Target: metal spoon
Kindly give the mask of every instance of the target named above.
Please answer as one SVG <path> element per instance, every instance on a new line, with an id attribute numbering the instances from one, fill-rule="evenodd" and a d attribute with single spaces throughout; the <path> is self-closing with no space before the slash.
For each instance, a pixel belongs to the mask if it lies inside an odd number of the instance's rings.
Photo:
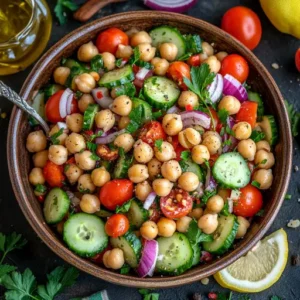
<path id="1" fill-rule="evenodd" d="M 35 109 L 28 104 L 25 100 L 9 87 L 0 80 L 0 96 L 2 96 L 8 99 L 22 110 L 32 116 L 42 127 L 47 135 L 49 134 L 50 129 L 48 125 L 43 118 L 39 115 Z"/>

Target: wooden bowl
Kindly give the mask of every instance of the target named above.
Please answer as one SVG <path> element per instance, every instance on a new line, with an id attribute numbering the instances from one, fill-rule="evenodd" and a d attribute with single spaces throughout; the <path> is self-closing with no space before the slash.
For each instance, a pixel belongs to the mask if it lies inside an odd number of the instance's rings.
<path id="1" fill-rule="evenodd" d="M 62 57 L 67 57 L 74 53 L 79 46 L 95 38 L 100 31 L 112 27 L 118 27 L 125 30 L 135 27 L 142 30 L 147 30 L 154 26 L 165 24 L 177 27 L 184 33 L 198 33 L 206 41 L 215 43 L 217 49 L 226 51 L 230 53 L 240 53 L 249 62 L 250 72 L 248 83 L 257 91 L 262 94 L 268 113 L 276 116 L 279 132 L 279 142 L 275 149 L 276 164 L 274 170 L 274 181 L 271 189 L 265 193 L 264 202 L 265 213 L 263 217 L 256 217 L 246 237 L 237 243 L 233 250 L 209 263 L 195 267 L 179 276 L 155 276 L 151 278 L 139 278 L 133 274 L 127 275 L 121 275 L 117 273 L 96 265 L 85 259 L 79 257 L 69 250 L 52 229 L 45 223 L 40 205 L 33 194 L 33 190 L 28 181 L 28 174 L 30 170 L 30 156 L 25 147 L 26 137 L 30 130 L 27 120 L 27 116 L 15 107 L 10 120 L 7 148 L 10 176 L 15 194 L 22 210 L 27 219 L 40 238 L 58 255 L 66 261 L 79 269 L 102 279 L 118 284 L 135 287 L 157 288 L 178 286 L 196 281 L 209 276 L 229 265 L 246 253 L 263 237 L 275 218 L 281 206 L 289 183 L 292 159 L 292 140 L 287 112 L 280 92 L 272 77 L 256 56 L 239 42 L 220 29 L 201 20 L 179 14 L 149 11 L 139 11 L 114 15 L 97 20 L 78 29 L 66 36 L 49 50 L 37 63 L 26 80 L 20 93 L 26 100 L 31 99 L 35 91 L 42 87 L 50 78 L 53 71 L 59 64 Z"/>

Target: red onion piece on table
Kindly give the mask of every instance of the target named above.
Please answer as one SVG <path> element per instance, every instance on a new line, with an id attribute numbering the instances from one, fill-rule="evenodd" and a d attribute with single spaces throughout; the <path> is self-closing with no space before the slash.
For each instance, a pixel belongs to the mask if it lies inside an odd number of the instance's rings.
<path id="1" fill-rule="evenodd" d="M 156 196 L 155 192 L 151 192 L 147 197 L 144 203 L 143 208 L 147 210 L 149 209 L 155 200 Z"/>
<path id="2" fill-rule="evenodd" d="M 95 143 L 98 144 L 108 144 L 114 141 L 117 136 L 121 134 L 125 133 L 125 129 L 122 129 L 122 130 L 108 134 L 105 136 L 103 136 L 96 138 Z"/>
<path id="3" fill-rule="evenodd" d="M 226 95 L 230 95 L 235 97 L 241 102 L 243 102 L 247 100 L 248 99 L 248 95 L 246 90 L 244 86 L 236 79 L 232 76 L 228 74 L 227 73 L 224 77 L 224 81 L 223 94 Z"/>
<path id="4" fill-rule="evenodd" d="M 59 110 L 60 116 L 61 118 L 65 118 L 67 115 L 67 104 L 69 96 L 72 95 L 73 98 L 73 93 L 68 87 L 63 93 L 60 99 L 59 106 Z"/>
<path id="5" fill-rule="evenodd" d="M 186 11 L 194 5 L 196 4 L 197 0 L 179 0 L 175 1 L 169 0 L 144 0 L 144 4 L 150 8 L 156 10 L 174 12 L 181 13 Z"/>
<path id="6" fill-rule="evenodd" d="M 223 78 L 221 74 L 216 74 L 216 75 L 213 82 L 212 83 L 209 87 L 208 90 L 210 97 L 211 101 L 214 103 L 218 101 L 221 98 L 223 90 Z"/>
<path id="7" fill-rule="evenodd" d="M 209 127 L 210 129 L 211 119 L 208 114 L 204 113 L 200 111 L 185 111 L 180 113 L 182 120 L 184 128 L 190 127 L 190 126 L 194 125 L 198 125 L 204 127 L 202 128 L 209 129 Z"/>

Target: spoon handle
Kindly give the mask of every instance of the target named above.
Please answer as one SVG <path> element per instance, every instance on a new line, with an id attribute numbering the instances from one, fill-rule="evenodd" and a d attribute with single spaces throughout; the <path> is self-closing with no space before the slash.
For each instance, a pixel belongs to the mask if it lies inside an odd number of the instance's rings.
<path id="1" fill-rule="evenodd" d="M 43 118 L 39 115 L 35 109 L 30 106 L 27 102 L 14 91 L 0 80 L 0 96 L 2 96 L 6 98 L 12 102 L 22 110 L 29 114 L 30 115 L 39 122 L 39 123 L 43 128 L 45 130 L 46 134 L 48 134 L 50 130 L 48 125 Z"/>

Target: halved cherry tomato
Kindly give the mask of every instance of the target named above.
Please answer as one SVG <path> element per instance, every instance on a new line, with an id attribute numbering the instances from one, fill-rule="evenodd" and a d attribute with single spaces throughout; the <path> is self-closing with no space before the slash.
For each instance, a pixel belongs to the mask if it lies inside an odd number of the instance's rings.
<path id="1" fill-rule="evenodd" d="M 124 235 L 129 229 L 129 221 L 127 217 L 125 215 L 121 214 L 114 214 L 108 219 L 105 225 L 105 230 L 107 234 L 108 235 L 114 238 Z"/>
<path id="2" fill-rule="evenodd" d="M 181 154 L 182 152 L 187 150 L 188 149 L 184 148 L 179 142 L 177 134 L 176 136 L 168 137 L 168 141 L 170 137 L 171 141 L 171 142 L 176 154 L 176 160 L 179 161 L 181 160 Z"/>
<path id="3" fill-rule="evenodd" d="M 228 10 L 224 15 L 222 19 L 221 28 L 236 38 L 252 51 L 259 43 L 261 39 L 262 33 L 262 29 L 260 20 L 255 12 L 250 9 L 246 7 L 241 6 L 237 6 Z"/>
<path id="4" fill-rule="evenodd" d="M 185 191 L 181 189 L 173 189 L 170 193 L 169 195 L 160 198 L 160 207 L 163 213 L 166 217 L 171 219 L 176 218 L 180 218 L 187 215 L 192 209 L 193 205 L 193 197 L 191 196 Z"/>
<path id="5" fill-rule="evenodd" d="M 216 154 L 210 155 L 209 163 L 211 167 L 212 167 L 219 156 L 219 155 L 217 152 Z"/>
<path id="6" fill-rule="evenodd" d="M 236 116 L 236 122 L 248 122 L 251 126 L 253 129 L 255 126 L 257 117 L 257 113 L 258 103 L 253 101 L 246 101 L 241 104 L 241 107 L 239 111 Z"/>
<path id="7" fill-rule="evenodd" d="M 295 58 L 295 62 L 297 70 L 300 72 L 300 48 L 296 51 Z"/>
<path id="8" fill-rule="evenodd" d="M 128 45 L 129 41 L 129 39 L 125 32 L 117 28 L 109 28 L 99 34 L 96 41 L 96 45 L 100 53 L 107 52 L 114 54 L 116 53 L 119 44 L 126 45 Z"/>
<path id="9" fill-rule="evenodd" d="M 224 58 L 221 65 L 220 74 L 224 76 L 228 74 L 232 76 L 242 83 L 248 78 L 249 72 L 249 67 L 247 61 L 241 56 L 237 54 L 230 54 Z"/>
<path id="10" fill-rule="evenodd" d="M 200 66 L 201 63 L 200 56 L 199 54 L 194 54 L 196 55 L 192 55 L 187 61 L 187 64 L 191 66 Z"/>
<path id="11" fill-rule="evenodd" d="M 103 264 L 103 257 L 106 252 L 112 249 L 112 246 L 110 245 L 108 245 L 104 250 L 97 254 L 93 257 L 90 258 L 90 260 L 97 264 Z"/>
<path id="12" fill-rule="evenodd" d="M 171 63 L 167 71 L 167 76 L 177 83 L 181 89 L 186 90 L 187 90 L 187 87 L 183 81 L 184 76 L 185 77 L 189 79 L 191 78 L 190 75 L 190 66 L 185 63 L 180 61 L 176 61 L 172 63 Z"/>
<path id="13" fill-rule="evenodd" d="M 157 121 L 152 121 L 150 122 L 145 124 L 140 131 L 139 138 L 146 143 L 153 147 L 155 142 L 155 140 L 163 139 L 164 141 L 166 138 L 166 134 L 163 129 L 161 123 Z"/>
<path id="14" fill-rule="evenodd" d="M 263 203 L 263 198 L 261 192 L 255 187 L 250 184 L 249 184 L 243 188 L 240 189 L 241 194 L 239 199 L 234 202 L 233 207 L 233 213 L 238 216 L 247 217 L 251 217 L 255 215 L 262 207 Z"/>
<path id="15" fill-rule="evenodd" d="M 213 118 L 214 126 L 216 131 L 219 132 L 220 132 L 222 127 L 222 123 L 220 121 L 216 111 L 212 108 L 209 108 L 210 111 Z M 213 130 L 213 125 L 211 121 L 211 125 L 210 129 Z"/>
<path id="16" fill-rule="evenodd" d="M 60 106 L 60 100 L 64 90 L 60 90 L 50 97 L 45 106 L 45 111 L 46 117 L 49 122 L 54 123 L 60 122 L 64 120 L 64 118 L 61 118 L 60 113 L 59 104 Z M 77 100 L 73 97 L 71 108 L 71 114 L 78 112 L 78 107 Z"/>
<path id="17" fill-rule="evenodd" d="M 54 163 L 50 161 L 47 161 L 47 162 L 43 169 L 43 174 L 47 183 L 52 187 L 62 187 L 64 184 L 65 177 L 63 174 L 63 166 L 61 165 L 57 165 Z"/>
<path id="18" fill-rule="evenodd" d="M 100 190 L 99 197 L 101 204 L 103 204 L 107 209 L 111 210 L 115 210 L 118 205 L 120 206 L 121 205 L 132 198 L 133 194 L 133 182 L 127 179 L 114 179 L 114 180 L 107 182 Z"/>

